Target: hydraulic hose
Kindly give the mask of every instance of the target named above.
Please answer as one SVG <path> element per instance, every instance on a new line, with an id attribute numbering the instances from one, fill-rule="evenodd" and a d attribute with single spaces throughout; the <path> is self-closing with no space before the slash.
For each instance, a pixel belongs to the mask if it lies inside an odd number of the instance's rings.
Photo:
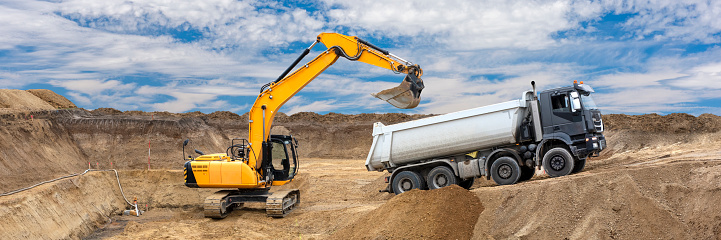
<path id="1" fill-rule="evenodd" d="M 126 198 L 126 197 L 120 182 L 118 172 L 114 169 L 106 170 L 88 169 L 81 173 L 77 173 L 61 177 L 46 181 L 41 182 L 31 186 L 0 194 L 0 197 L 12 195 L 21 192 L 37 187 L 41 185 L 53 182 L 67 178 L 69 178 L 77 176 L 81 176 L 87 173 L 87 172 L 96 171 L 113 171 L 115 174 L 120 191 L 122 196 L 126 203 L 132 206 L 134 205 Z"/>

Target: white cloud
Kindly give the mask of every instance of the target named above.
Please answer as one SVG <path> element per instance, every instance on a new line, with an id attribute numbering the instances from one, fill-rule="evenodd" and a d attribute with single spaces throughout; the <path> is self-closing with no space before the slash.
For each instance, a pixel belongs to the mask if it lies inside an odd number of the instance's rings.
<path id="1" fill-rule="evenodd" d="M 154 110 L 162 111 L 177 112 L 183 112 L 197 108 L 200 108 L 217 105 L 219 103 L 214 100 L 218 97 L 213 94 L 187 93 L 171 92 L 163 94 L 168 94 L 175 98 L 175 100 L 158 103 L 155 103 L 151 105 Z M 224 103 L 220 102 L 221 107 Z"/>
<path id="2" fill-rule="evenodd" d="M 142 33 L 155 30 L 169 28 L 194 29 L 209 38 L 207 47 L 241 47 L 245 49 L 252 47 L 264 47 L 282 45 L 299 40 L 312 39 L 324 25 L 321 16 L 315 16 L 302 9 L 292 9 L 273 2 L 250 0 L 243 1 L 223 0 L 195 1 L 180 1 L 160 0 L 138 1 L 112 0 L 103 1 L 85 0 L 70 0 L 58 4 L 58 11 L 64 16 L 94 28 L 98 28 L 118 33 Z"/>
<path id="3" fill-rule="evenodd" d="M 718 62 L 696 67 L 689 70 L 688 69 L 689 75 L 666 81 L 669 85 L 676 87 L 687 89 L 698 90 L 702 91 L 712 89 L 721 89 L 721 62 Z"/>
<path id="4" fill-rule="evenodd" d="M 597 81 L 594 81 L 594 86 L 615 89 L 631 89 L 638 88 L 657 87 L 662 85 L 661 80 L 678 78 L 686 75 L 677 71 L 669 69 L 663 72 L 641 73 L 616 73 L 600 76 Z"/>
<path id="5" fill-rule="evenodd" d="M 101 80 L 83 80 L 61 81 L 54 80 L 49 82 L 50 84 L 62 87 L 69 90 L 91 95 L 95 95 L 107 90 L 120 91 L 129 91 L 135 88 L 135 84 L 132 83 L 128 84 L 124 84 L 120 81 L 116 80 L 109 80 L 105 81 Z"/>
<path id="6" fill-rule="evenodd" d="M 687 1 L 665 0 L 657 1 L 642 1 L 634 2 L 632 9 L 617 9 L 617 11 L 639 13 L 623 24 L 628 29 L 633 31 L 636 36 L 644 38 L 649 37 L 653 37 L 657 40 L 667 38 L 688 42 L 699 41 L 705 43 L 719 43 L 721 40 L 717 33 L 721 30 L 721 21 L 718 20 L 719 13 L 721 13 L 721 2 L 717 1 L 699 1 L 695 0 Z"/>
<path id="7" fill-rule="evenodd" d="M 23 86 L 28 83 L 23 81 L 21 75 L 12 72 L 0 71 L 0 86 L 2 86 L 8 88 L 18 88 Z"/>
<path id="8" fill-rule="evenodd" d="M 329 10 L 328 14 L 332 24 L 351 27 L 360 34 L 367 34 L 406 38 L 409 37 L 425 43 L 429 39 L 446 44 L 453 49 L 517 48 L 537 49 L 556 44 L 550 35 L 555 32 L 575 28 L 577 20 L 586 18 L 586 12 L 571 19 L 567 17 L 572 14 L 573 7 L 567 1 L 529 1 L 525 2 L 511 1 L 464 1 L 460 0 L 448 1 L 405 1 L 392 3 L 367 0 L 349 1 L 327 0 L 326 4 L 340 7 Z"/>
<path id="9" fill-rule="evenodd" d="M 591 86 L 603 88 L 605 92 L 596 94 L 597 103 L 605 110 L 616 113 L 620 112 L 629 113 L 645 113 L 654 112 L 659 113 L 682 112 L 691 112 L 697 114 L 715 109 L 712 107 L 700 106 L 696 103 L 707 100 L 719 98 L 721 94 L 721 63 L 716 62 L 698 66 L 688 66 L 688 60 L 684 58 L 669 57 L 662 59 L 654 59 L 649 67 L 652 71 L 645 73 L 615 73 L 602 76 Z M 700 56 L 691 56 L 688 58 L 695 59 Z"/>
<path id="10" fill-rule="evenodd" d="M 283 112 L 289 115 L 300 112 L 310 112 L 331 111 L 339 109 L 343 109 L 345 107 L 349 104 L 342 104 L 335 100 L 327 100 L 313 101 L 308 99 L 301 96 L 296 96 L 298 97 L 293 98 L 288 102 L 280 110 L 280 112 Z"/>

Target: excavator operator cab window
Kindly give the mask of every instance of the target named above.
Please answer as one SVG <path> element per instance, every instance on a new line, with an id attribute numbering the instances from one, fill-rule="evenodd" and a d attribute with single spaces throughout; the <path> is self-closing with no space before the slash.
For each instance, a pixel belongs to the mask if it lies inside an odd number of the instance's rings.
<path id="1" fill-rule="evenodd" d="M 272 143 L 272 164 L 273 170 L 274 180 L 288 180 L 293 178 L 295 174 L 296 165 L 295 156 L 295 152 L 292 145 L 290 141 L 286 141 L 274 140 Z"/>

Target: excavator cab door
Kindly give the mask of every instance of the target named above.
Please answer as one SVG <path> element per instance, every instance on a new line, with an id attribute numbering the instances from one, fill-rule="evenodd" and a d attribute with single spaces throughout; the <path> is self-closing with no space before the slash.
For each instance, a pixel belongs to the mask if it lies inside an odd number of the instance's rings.
<path id="1" fill-rule="evenodd" d="M 290 136 L 279 136 L 275 135 L 271 137 L 272 159 L 271 165 L 272 167 L 274 181 L 287 181 L 293 179 L 297 172 L 297 156 L 293 138 Z"/>

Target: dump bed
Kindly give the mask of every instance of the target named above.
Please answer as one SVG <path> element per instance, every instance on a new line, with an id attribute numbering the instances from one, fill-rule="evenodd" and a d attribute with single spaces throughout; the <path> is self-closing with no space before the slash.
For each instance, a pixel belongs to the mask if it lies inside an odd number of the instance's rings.
<path id="1" fill-rule="evenodd" d="M 415 163 L 423 160 L 466 153 L 476 150 L 515 143 L 519 132 L 519 127 L 527 113 L 527 100 L 534 94 L 529 90 L 523 94 L 521 99 L 446 114 L 387 126 L 379 122 L 374 124 L 373 135 L 373 142 L 367 158 L 366 166 L 368 170 L 382 171 L 386 169 Z"/>

